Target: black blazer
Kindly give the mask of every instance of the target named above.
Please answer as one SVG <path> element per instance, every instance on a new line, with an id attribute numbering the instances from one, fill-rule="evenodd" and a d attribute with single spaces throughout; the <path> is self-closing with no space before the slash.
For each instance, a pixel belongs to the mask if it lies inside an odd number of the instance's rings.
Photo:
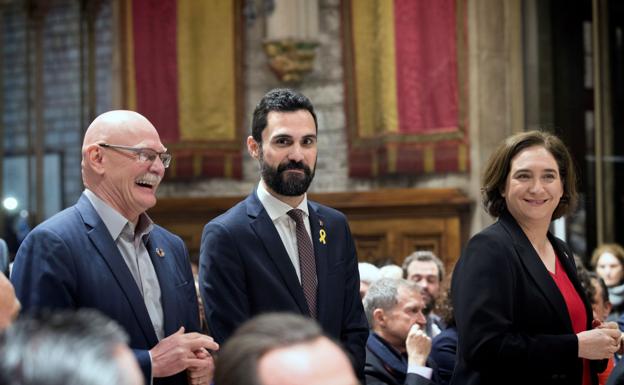
<path id="1" fill-rule="evenodd" d="M 578 358 L 578 341 L 573 329 L 564 298 L 523 231 L 511 215 L 506 211 L 497 222 L 473 237 L 462 254 L 454 271 L 451 289 L 459 340 L 457 362 L 451 384 L 578 384 L 582 383 L 582 360 Z M 566 273 L 585 304 L 587 319 L 587 329 L 591 329 L 592 315 L 591 307 L 577 277 L 573 255 L 566 244 L 549 233 L 548 237 Z M 606 361 L 591 362 L 593 383 L 596 379 L 596 371 L 604 368 Z"/>

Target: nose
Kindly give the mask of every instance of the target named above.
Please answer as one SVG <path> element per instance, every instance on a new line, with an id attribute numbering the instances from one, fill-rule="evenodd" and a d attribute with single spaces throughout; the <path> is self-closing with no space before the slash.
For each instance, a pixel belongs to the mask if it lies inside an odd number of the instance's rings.
<path id="1" fill-rule="evenodd" d="M 426 328 L 426 318 L 422 312 L 423 311 L 419 311 L 416 315 L 415 319 L 415 323 L 419 325 L 423 330 Z"/>
<path id="2" fill-rule="evenodd" d="M 288 159 L 292 161 L 299 162 L 303 160 L 304 159 L 303 150 L 300 144 L 296 143 L 291 147 L 291 149 L 288 155 Z"/>
<path id="3" fill-rule="evenodd" d="M 537 192 L 541 191 L 543 186 L 541 180 L 540 182 L 540 178 L 534 178 L 534 179 L 530 187 L 530 191 L 533 192 Z"/>
<path id="4" fill-rule="evenodd" d="M 154 173 L 160 176 L 164 176 L 165 168 L 163 163 L 159 156 L 157 156 L 155 160 L 151 163 L 149 170 Z"/>

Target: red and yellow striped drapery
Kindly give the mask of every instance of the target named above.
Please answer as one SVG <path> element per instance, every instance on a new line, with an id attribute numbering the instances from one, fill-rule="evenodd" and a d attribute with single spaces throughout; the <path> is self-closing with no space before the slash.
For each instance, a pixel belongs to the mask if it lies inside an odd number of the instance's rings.
<path id="1" fill-rule="evenodd" d="M 125 22 L 122 28 L 124 47 L 124 107 L 141 112 L 155 125 L 163 142 L 173 155 L 173 161 L 168 173 L 168 178 L 187 179 L 207 177 L 220 177 L 241 178 L 241 138 L 238 115 L 241 110 L 238 105 L 240 72 L 239 48 L 240 8 L 239 1 L 224 0 L 197 1 L 193 0 L 128 0 L 122 2 L 122 17 Z"/>
<path id="2" fill-rule="evenodd" d="M 346 105 L 349 136 L 349 167 L 351 177 L 369 177 L 389 175 L 417 175 L 425 173 L 466 172 L 469 167 L 467 123 L 467 96 L 466 21 L 465 0 L 345 0 L 343 9 L 347 100 Z"/>

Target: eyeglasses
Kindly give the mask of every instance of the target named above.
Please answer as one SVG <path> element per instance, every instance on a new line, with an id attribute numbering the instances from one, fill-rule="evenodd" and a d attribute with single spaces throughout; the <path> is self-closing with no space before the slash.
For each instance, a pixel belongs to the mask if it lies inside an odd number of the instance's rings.
<path id="1" fill-rule="evenodd" d="M 153 163 L 158 156 L 163 164 L 164 168 L 168 168 L 170 164 L 172 156 L 170 153 L 162 152 L 158 152 L 149 148 L 138 148 L 129 146 L 119 145 L 115 145 L 104 143 L 99 143 L 99 147 L 108 148 L 133 152 L 137 155 L 137 161 L 144 163 Z"/>

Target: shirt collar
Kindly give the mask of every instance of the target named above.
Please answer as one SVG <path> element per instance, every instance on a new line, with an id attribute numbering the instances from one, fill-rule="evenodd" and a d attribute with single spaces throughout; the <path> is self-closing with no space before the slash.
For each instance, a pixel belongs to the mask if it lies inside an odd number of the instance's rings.
<path id="1" fill-rule="evenodd" d="M 261 180 L 257 188 L 257 195 L 272 221 L 273 221 L 287 214 L 293 208 L 289 205 L 281 201 L 269 193 L 266 188 L 263 181 Z M 307 194 L 304 193 L 303 200 L 297 207 L 305 213 L 305 217 L 307 218 L 309 214 L 307 200 Z"/>
<path id="2" fill-rule="evenodd" d="M 94 193 L 88 189 L 84 189 L 84 193 L 91 203 L 102 220 L 113 239 L 116 240 L 122 232 L 127 225 L 131 231 L 135 232 L 135 225 L 108 204 Z M 137 225 L 138 229 L 135 233 L 140 235 L 141 237 L 149 234 L 153 227 L 153 222 L 146 213 L 142 213 L 139 217 Z"/>

